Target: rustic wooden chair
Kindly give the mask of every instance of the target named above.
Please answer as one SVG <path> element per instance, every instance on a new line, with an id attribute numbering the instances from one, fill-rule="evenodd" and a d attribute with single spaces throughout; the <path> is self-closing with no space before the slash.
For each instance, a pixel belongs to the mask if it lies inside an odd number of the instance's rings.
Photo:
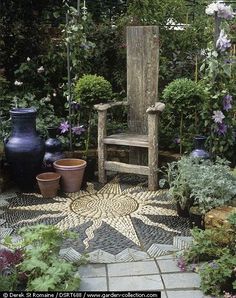
<path id="1" fill-rule="evenodd" d="M 106 183 L 106 171 L 112 171 L 139 174 L 148 176 L 148 184 L 149 190 L 156 190 L 158 187 L 158 125 L 160 112 L 164 110 L 165 104 L 158 102 L 158 83 L 159 61 L 159 31 L 157 26 L 133 26 L 127 28 L 127 101 L 113 102 L 95 105 L 95 108 L 98 112 L 98 168 L 99 182 Z M 107 136 L 106 129 L 106 125 L 107 109 L 119 106 L 121 105 L 129 106 L 128 123 L 129 132 Z M 148 165 L 130 164 L 107 160 L 107 145 L 115 145 L 130 146 L 131 152 L 130 157 L 138 163 L 139 156 L 133 147 L 144 148 L 148 148 Z"/>

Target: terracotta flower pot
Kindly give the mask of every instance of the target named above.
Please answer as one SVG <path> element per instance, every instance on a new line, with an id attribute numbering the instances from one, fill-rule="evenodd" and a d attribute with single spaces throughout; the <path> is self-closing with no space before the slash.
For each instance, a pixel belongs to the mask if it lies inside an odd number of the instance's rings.
<path id="1" fill-rule="evenodd" d="M 44 198 L 54 198 L 57 194 L 58 191 L 60 187 L 59 180 L 60 182 L 61 175 L 57 173 L 51 172 L 46 172 L 48 173 L 43 173 L 36 176 L 36 177 L 40 190 L 41 193 Z"/>
<path id="2" fill-rule="evenodd" d="M 77 192 L 80 190 L 83 178 L 85 168 L 87 164 L 85 160 L 79 159 L 75 159 L 70 158 L 66 159 L 61 159 L 54 162 L 53 165 L 57 173 L 59 173 L 62 177 L 62 182 L 61 180 L 62 186 L 62 190 L 66 192 Z"/>

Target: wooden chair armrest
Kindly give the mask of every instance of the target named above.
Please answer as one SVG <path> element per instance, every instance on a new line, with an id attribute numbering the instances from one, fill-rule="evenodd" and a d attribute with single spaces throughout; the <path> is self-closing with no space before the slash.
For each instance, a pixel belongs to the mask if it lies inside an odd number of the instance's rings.
<path id="1" fill-rule="evenodd" d="M 112 102 L 104 103 L 104 104 L 102 103 L 94 105 L 94 108 L 99 111 L 104 111 L 115 106 L 121 106 L 119 105 L 127 106 L 128 104 L 128 102 L 126 101 L 120 101 L 116 102 Z"/>
<path id="2" fill-rule="evenodd" d="M 159 112 L 162 112 L 164 110 L 165 106 L 165 104 L 160 102 L 156 102 L 158 103 L 154 103 L 156 104 L 152 106 L 147 109 L 146 112 L 149 114 L 155 114 Z"/>

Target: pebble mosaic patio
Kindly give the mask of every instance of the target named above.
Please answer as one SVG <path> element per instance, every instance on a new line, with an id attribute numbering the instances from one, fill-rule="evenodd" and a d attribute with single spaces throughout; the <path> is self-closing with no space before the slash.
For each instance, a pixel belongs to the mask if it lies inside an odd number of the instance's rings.
<path id="1" fill-rule="evenodd" d="M 168 197 L 165 190 L 147 191 L 146 181 L 139 177 L 115 176 L 103 187 L 96 183 L 88 183 L 87 188 L 77 193 L 62 193 L 54 199 L 43 199 L 39 193 L 22 193 L 16 190 L 0 194 L 0 238 L 12 233 L 20 227 L 39 223 L 54 224 L 63 230 L 68 229 L 78 232 L 78 239 L 74 241 L 68 241 L 64 243 L 60 253 L 69 259 L 78 259 L 83 252 L 89 253 L 91 262 L 114 262 L 143 260 L 162 255 L 181 249 L 187 245 L 190 240 L 189 235 L 189 219 L 181 218 L 176 213 L 175 206 Z"/>

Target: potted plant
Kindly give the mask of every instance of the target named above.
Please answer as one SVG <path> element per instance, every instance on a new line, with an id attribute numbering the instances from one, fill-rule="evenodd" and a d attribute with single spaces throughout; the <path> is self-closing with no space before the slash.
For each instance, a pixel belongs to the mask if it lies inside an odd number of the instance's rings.
<path id="1" fill-rule="evenodd" d="M 208 160 L 201 160 L 187 156 L 183 156 L 180 160 L 168 164 L 166 172 L 167 177 L 166 179 L 169 185 L 169 194 L 182 210 L 189 209 L 191 215 L 191 219 L 195 222 L 195 217 L 198 216 L 201 224 L 202 218 L 206 212 L 218 206 L 229 204 L 236 195 L 236 177 L 232 175 L 227 161 L 217 158 L 215 162 Z"/>
<path id="2" fill-rule="evenodd" d="M 95 169 L 96 161 L 95 159 L 88 156 L 88 152 L 91 138 L 91 131 L 96 122 L 93 115 L 95 115 L 93 106 L 98 103 L 104 103 L 111 100 L 113 94 L 112 91 L 112 87 L 109 81 L 107 81 L 104 77 L 90 74 L 86 74 L 77 81 L 74 91 L 74 95 L 75 99 L 80 105 L 81 109 L 80 114 L 80 122 L 87 123 L 87 134 L 85 140 L 85 149 L 83 155 L 83 159 L 87 160 L 87 167 L 85 173 L 85 180 L 92 180 L 94 177 L 94 173 Z"/>
<path id="3" fill-rule="evenodd" d="M 189 217 L 189 209 L 193 202 L 193 198 L 191 198 L 191 190 L 189 185 L 189 181 L 191 178 L 193 168 L 194 160 L 195 159 L 183 156 L 180 160 L 169 163 L 167 165 L 164 172 L 167 178 L 159 180 L 161 187 L 166 181 L 170 187 L 168 192 L 170 197 L 176 202 L 177 210 L 178 215 L 182 217 Z"/>
<path id="4" fill-rule="evenodd" d="M 191 194 L 190 196 L 194 198 L 194 206 L 190 207 L 190 212 L 193 216 L 197 214 L 203 217 L 207 212 L 216 207 L 226 205 L 230 203 L 232 199 L 236 196 L 236 177 L 232 175 L 230 169 L 228 165 L 228 161 L 218 158 L 217 158 L 215 162 L 207 160 L 200 162 L 196 170 L 189 181 L 189 186 L 191 190 Z"/>
<path id="5" fill-rule="evenodd" d="M 184 153 L 184 149 L 191 150 L 192 142 L 193 137 L 201 132 L 200 121 L 200 116 L 201 118 L 199 107 L 207 96 L 205 89 L 202 83 L 198 83 L 189 79 L 185 78 L 179 78 L 169 83 L 164 89 L 162 95 L 162 101 L 166 104 L 166 108 L 162 117 L 163 133 L 170 135 L 170 131 L 174 134 L 170 138 L 178 140 L 174 142 L 179 143 L 180 149 L 180 154 Z"/>

